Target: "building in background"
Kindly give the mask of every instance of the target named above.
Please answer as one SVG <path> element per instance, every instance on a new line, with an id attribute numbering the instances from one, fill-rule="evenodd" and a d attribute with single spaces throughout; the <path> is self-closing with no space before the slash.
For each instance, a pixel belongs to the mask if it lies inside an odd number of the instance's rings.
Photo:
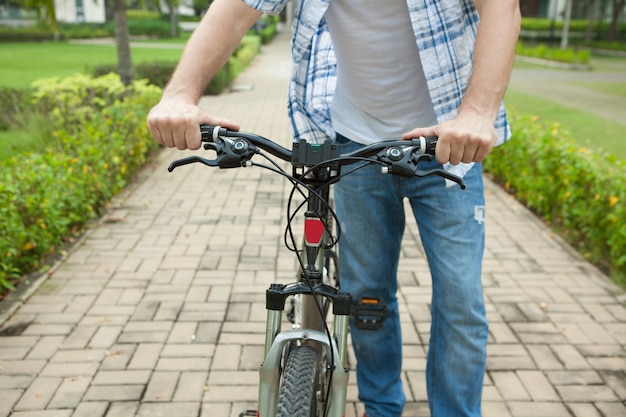
<path id="1" fill-rule="evenodd" d="M 54 0 L 55 4 L 56 17 L 58 22 L 73 23 L 81 23 L 85 22 L 92 23 L 106 23 L 106 11 L 105 0 Z"/>

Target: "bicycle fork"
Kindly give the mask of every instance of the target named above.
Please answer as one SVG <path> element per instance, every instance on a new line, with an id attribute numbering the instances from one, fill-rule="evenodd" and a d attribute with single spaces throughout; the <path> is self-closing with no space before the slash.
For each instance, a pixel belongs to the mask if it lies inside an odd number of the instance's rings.
<path id="1" fill-rule="evenodd" d="M 326 352 L 327 362 L 332 369 L 332 373 L 330 394 L 326 406 L 328 411 L 325 415 L 329 417 L 342 417 L 345 411 L 346 397 L 349 373 L 345 366 L 348 334 L 348 324 L 352 302 L 351 294 L 339 292 L 334 288 L 322 283 L 316 283 L 313 287 L 315 294 L 330 298 L 333 302 L 333 333 L 331 337 L 321 331 L 309 329 L 293 329 L 281 332 L 282 314 L 287 296 L 298 294 L 311 295 L 311 288 L 303 283 L 287 285 L 272 284 L 266 293 L 267 321 L 265 343 L 265 357 L 260 369 L 259 406 L 259 417 L 273 417 L 276 410 L 279 390 L 281 365 L 286 346 L 292 342 L 314 343 L 323 348 L 321 352 Z"/>
<path id="2" fill-rule="evenodd" d="M 349 293 L 341 292 L 336 288 L 328 284 L 327 272 L 324 268 L 324 259 L 323 236 L 326 232 L 320 218 L 309 211 L 305 217 L 305 230 L 302 279 L 298 283 L 287 285 L 273 283 L 266 292 L 266 307 L 267 313 L 264 360 L 260 368 L 259 407 L 260 417 L 275 417 L 281 378 L 281 367 L 288 347 L 294 344 L 308 344 L 314 346 L 319 354 L 325 354 L 327 359 L 321 362 L 327 366 L 321 378 L 325 378 L 326 372 L 332 373 L 332 377 L 326 382 L 331 385 L 329 392 L 320 392 L 321 401 L 326 409 L 323 415 L 330 417 L 344 417 L 348 377 L 346 365 L 348 329 L 353 299 Z M 290 330 L 281 332 L 282 317 L 286 299 L 291 296 L 299 298 L 295 305 L 295 326 Z M 333 313 L 332 336 L 324 332 L 328 301 L 332 301 Z M 327 389 L 324 383 L 321 390 Z"/>

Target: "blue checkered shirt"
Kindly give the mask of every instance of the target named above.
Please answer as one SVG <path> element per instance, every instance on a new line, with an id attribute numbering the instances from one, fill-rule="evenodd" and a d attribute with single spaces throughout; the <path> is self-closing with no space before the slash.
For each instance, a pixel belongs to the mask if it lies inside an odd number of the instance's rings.
<path id="1" fill-rule="evenodd" d="M 471 74 L 473 49 L 479 18 L 472 0 L 407 0 L 411 20 L 416 36 L 416 41 L 436 115 L 439 123 L 452 119 L 456 116 Z M 335 138 L 330 117 L 330 107 L 336 81 L 336 61 L 330 36 L 324 16 L 330 0 L 296 0 L 291 44 L 294 69 L 289 87 L 288 108 L 295 140 L 304 139 L 313 143 Z M 279 14 L 289 0 L 242 0 L 247 4 L 259 11 L 269 14 Z M 503 105 L 501 106 L 495 125 L 498 132 L 498 145 L 509 139 L 510 133 Z M 457 172 L 462 176 L 472 165 L 468 165 Z"/>

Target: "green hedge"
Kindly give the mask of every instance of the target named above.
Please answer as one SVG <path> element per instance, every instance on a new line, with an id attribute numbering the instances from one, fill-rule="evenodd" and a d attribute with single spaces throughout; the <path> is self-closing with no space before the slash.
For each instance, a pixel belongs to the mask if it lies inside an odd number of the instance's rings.
<path id="1" fill-rule="evenodd" d="M 19 27 L 15 28 L 11 27 L 0 26 L 0 42 L 36 42 L 51 41 L 55 39 L 55 34 L 48 28 L 39 26 L 25 27 Z M 59 39 L 61 40 L 65 39 L 63 34 L 59 33 Z"/>
<path id="2" fill-rule="evenodd" d="M 171 24 L 169 20 L 169 15 L 147 10 L 127 10 L 127 23 L 130 36 L 144 36 L 156 38 L 171 38 Z M 115 37 L 114 22 L 102 23 L 58 23 L 58 40 L 73 39 L 84 39 L 108 37 Z M 37 42 L 55 40 L 55 35 L 50 29 L 42 25 L 15 28 L 0 26 L 0 42 Z M 272 40 L 277 31 L 277 27 L 280 17 L 264 15 L 252 29 L 251 34 L 259 36 L 264 45 Z M 179 16 L 179 21 L 198 21 L 198 17 L 188 17 Z M 178 28 L 178 34 L 182 30 Z"/>
<path id="3" fill-rule="evenodd" d="M 53 79 L 39 81 L 34 85 L 33 104 L 36 109 L 49 117 L 49 135 L 47 149 L 34 149 L 32 153 L 18 155 L 1 163 L 0 174 L 0 288 L 10 288 L 15 279 L 40 266 L 41 258 L 53 253 L 74 231 L 99 214 L 107 201 L 125 186 L 130 177 L 145 161 L 150 152 L 156 148 L 156 143 L 150 136 L 145 125 L 145 116 L 150 108 L 160 98 L 160 89 L 142 82 L 137 82 L 126 88 L 115 75 L 93 78 L 82 74 L 61 80 Z"/>
<path id="4" fill-rule="evenodd" d="M 548 18 L 539 18 L 523 17 L 521 23 L 521 28 L 522 32 L 519 38 L 531 41 L 553 41 L 550 34 L 553 34 L 555 39 L 560 39 L 564 24 L 563 20 L 553 22 Z M 571 41 L 578 41 L 583 39 L 588 27 L 588 23 L 587 19 L 575 19 L 570 22 L 569 32 Z M 610 22 L 596 22 L 593 23 L 593 40 L 606 39 L 610 31 Z M 626 23 L 619 23 L 617 36 L 619 40 L 626 40 Z"/>
<path id="5" fill-rule="evenodd" d="M 521 21 L 521 30 L 538 31 L 550 31 L 553 24 L 552 19 L 546 18 L 539 18 L 523 17 Z M 575 19 L 570 21 L 570 26 L 569 30 L 572 32 L 586 32 L 588 24 L 587 19 Z M 593 30 L 596 31 L 608 32 L 610 28 L 610 22 L 596 22 L 593 23 Z M 554 29 L 557 31 L 562 31 L 564 24 L 564 20 L 554 21 Z M 620 32 L 626 33 L 626 23 L 620 23 L 619 28 Z"/>
<path id="6" fill-rule="evenodd" d="M 260 36 L 262 44 L 266 44 L 270 42 L 274 37 L 277 33 L 278 24 L 280 21 L 280 17 L 273 15 L 263 15 L 253 26 L 251 29 L 251 32 L 256 35 Z"/>
<path id="7" fill-rule="evenodd" d="M 250 63 L 259 52 L 261 47 L 261 40 L 259 36 L 251 35 L 247 35 L 237 47 L 227 63 L 216 75 L 211 81 L 205 92 L 206 95 L 217 95 L 224 91 L 232 82 Z M 162 88 L 167 84 L 177 64 L 175 61 L 155 61 L 137 64 L 134 69 L 136 79 L 146 79 L 149 83 Z M 115 64 L 97 66 L 92 73 L 96 76 L 100 76 L 117 70 Z"/>
<path id="8" fill-rule="evenodd" d="M 591 56 L 591 52 L 586 49 L 564 48 L 566 49 L 556 48 L 551 48 L 543 44 L 529 46 L 519 40 L 516 46 L 516 54 L 519 55 L 542 59 L 565 63 L 582 64 L 589 64 Z"/>
<path id="9" fill-rule="evenodd" d="M 133 19 L 128 19 L 127 23 L 129 34 L 132 36 L 145 36 L 164 39 L 172 37 L 171 23 L 160 20 L 145 20 L 141 19 L 137 20 Z M 178 28 L 177 33 L 181 32 L 180 28 Z"/>
<path id="10" fill-rule="evenodd" d="M 62 35 L 63 39 L 90 39 L 99 38 L 114 37 L 114 26 L 107 24 L 85 23 L 59 23 L 58 27 L 59 31 Z"/>
<path id="11" fill-rule="evenodd" d="M 127 19 L 131 20 L 157 20 L 161 19 L 161 14 L 157 11 L 138 9 L 126 9 L 126 15 Z"/>
<path id="12" fill-rule="evenodd" d="M 626 161 L 604 153 L 599 149 L 579 146 L 559 125 L 540 122 L 536 116 L 523 115 L 519 116 L 512 113 L 513 136 L 510 142 L 495 149 L 485 162 L 485 168 L 501 184 L 540 216 L 587 259 L 611 275 L 618 283 L 626 284 Z"/>
<path id="13" fill-rule="evenodd" d="M 84 39 L 110 37 L 115 37 L 114 21 L 105 24 L 85 23 L 70 24 L 68 23 L 59 23 L 58 28 L 58 40 L 75 39 Z M 127 20 L 128 31 L 131 36 L 142 36 L 154 38 L 171 38 L 171 27 L 169 22 L 164 21 L 158 17 L 155 19 L 149 19 L 141 16 L 133 17 L 129 16 Z M 0 42 L 33 42 L 50 41 L 55 39 L 54 33 L 49 28 L 38 25 L 38 26 L 16 28 L 4 27 L 0 26 Z"/>

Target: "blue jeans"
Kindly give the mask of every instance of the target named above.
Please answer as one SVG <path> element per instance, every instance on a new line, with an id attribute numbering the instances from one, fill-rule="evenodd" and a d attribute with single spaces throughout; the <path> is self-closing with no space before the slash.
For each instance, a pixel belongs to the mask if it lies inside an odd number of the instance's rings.
<path id="1" fill-rule="evenodd" d="M 488 330 L 481 281 L 482 258 L 484 249 L 484 193 L 481 168 L 479 163 L 470 170 L 465 178 L 467 189 L 462 191 L 458 185 L 447 189 L 441 177 L 405 178 L 381 174 L 379 166 L 371 165 L 343 178 L 334 187 L 336 209 L 342 232 L 339 243 L 341 290 L 351 292 L 354 297 L 378 297 L 386 302 L 388 313 L 385 323 L 379 330 L 361 330 L 351 321 L 351 335 L 357 361 L 357 376 L 360 400 L 364 403 L 368 417 L 400 417 L 406 400 L 401 383 L 402 345 L 397 295 L 397 271 L 405 220 L 403 198 L 409 198 L 432 274 L 431 330 L 427 362 L 427 390 L 432 417 L 480 417 L 483 380 L 485 371 Z M 340 146 L 342 152 L 348 152 L 363 145 L 348 141 Z M 426 169 L 439 166 L 435 161 L 421 166 Z"/>

